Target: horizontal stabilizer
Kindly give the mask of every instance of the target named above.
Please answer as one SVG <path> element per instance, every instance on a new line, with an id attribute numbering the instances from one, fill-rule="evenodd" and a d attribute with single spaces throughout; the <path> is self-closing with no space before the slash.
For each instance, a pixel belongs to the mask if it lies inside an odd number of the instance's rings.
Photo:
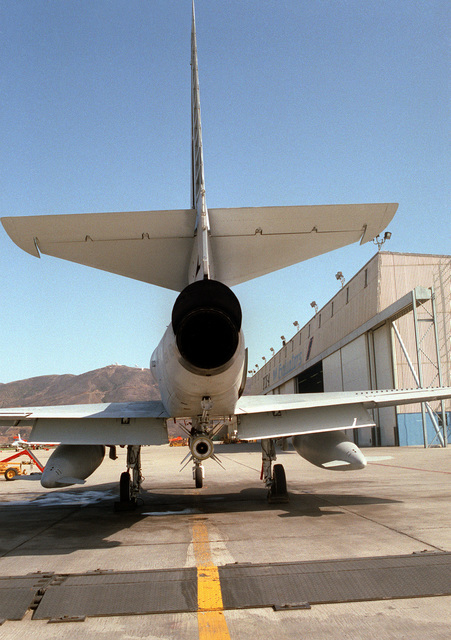
<path id="1" fill-rule="evenodd" d="M 193 244 L 196 210 L 122 212 L 33 216 L 2 218 L 2 223 L 9 236 L 19 247 L 33 256 L 40 257 L 41 253 L 167 288 L 180 291 L 188 284 L 187 277 Z"/>
<path id="2" fill-rule="evenodd" d="M 246 208 L 228 209 L 209 209 L 210 218 L 212 251 L 215 260 L 216 278 L 229 286 L 238 284 L 359 241 L 363 243 L 370 241 L 388 225 L 397 210 L 398 204 L 377 204 L 325 205 Z"/>
<path id="3" fill-rule="evenodd" d="M 2 219 L 3 226 L 13 241 L 26 252 L 37 257 L 42 253 L 178 291 L 186 287 L 195 231 L 196 212 L 193 208 L 185 210 L 125 212 L 9 217 Z M 368 242 L 386 227 L 396 212 L 397 204 L 354 204 L 350 205 L 330 205 L 217 209 L 209 209 L 211 231 L 210 238 L 215 267 L 215 278 L 229 287 L 358 241 Z"/>

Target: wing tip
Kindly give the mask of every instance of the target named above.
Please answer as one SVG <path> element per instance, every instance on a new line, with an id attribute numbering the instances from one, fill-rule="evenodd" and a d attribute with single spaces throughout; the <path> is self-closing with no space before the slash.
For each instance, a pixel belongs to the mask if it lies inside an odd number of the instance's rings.
<path id="1" fill-rule="evenodd" d="M 37 237 L 29 237 L 26 233 L 22 233 L 18 227 L 18 219 L 14 217 L 4 217 L 0 219 L 6 232 L 12 241 L 21 249 L 34 257 L 40 258 L 41 257 L 38 245 L 38 241 Z"/>
<path id="2" fill-rule="evenodd" d="M 383 231 L 392 220 L 399 206 L 399 203 L 386 203 L 385 208 L 379 219 L 363 225 L 362 234 L 360 241 L 360 245 L 364 244 L 373 240 L 377 235 Z"/>

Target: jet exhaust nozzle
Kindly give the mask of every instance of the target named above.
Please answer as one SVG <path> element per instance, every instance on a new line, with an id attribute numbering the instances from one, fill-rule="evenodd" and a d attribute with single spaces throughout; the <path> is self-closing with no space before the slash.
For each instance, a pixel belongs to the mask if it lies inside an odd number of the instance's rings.
<path id="1" fill-rule="evenodd" d="M 214 447 L 213 443 L 211 439 L 205 436 L 197 436 L 192 439 L 190 443 L 190 447 L 192 455 L 199 460 L 203 461 L 207 459 L 213 455 L 214 451 Z"/>
<path id="2" fill-rule="evenodd" d="M 225 285 L 215 280 L 200 280 L 191 284 L 180 293 L 174 305 L 172 316 L 172 327 L 176 338 L 177 346 L 183 358 L 194 367 L 208 370 L 220 368 L 227 364 L 233 357 L 238 347 L 242 316 L 241 308 L 237 296 Z"/>

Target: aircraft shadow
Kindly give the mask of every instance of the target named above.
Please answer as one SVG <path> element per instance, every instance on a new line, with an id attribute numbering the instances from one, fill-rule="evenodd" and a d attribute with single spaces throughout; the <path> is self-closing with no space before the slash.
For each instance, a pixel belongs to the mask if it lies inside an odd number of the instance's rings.
<path id="1" fill-rule="evenodd" d="M 28 482 L 32 481 L 32 482 L 36 481 L 40 481 L 41 477 L 41 472 L 33 472 L 33 473 L 25 475 L 17 476 L 13 478 L 12 482 L 23 481 Z"/>
<path id="2" fill-rule="evenodd" d="M 269 503 L 267 499 L 267 490 L 263 488 L 248 487 L 237 492 L 223 492 L 219 494 L 203 493 L 199 489 L 197 495 L 177 495 L 157 492 L 148 490 L 143 492 L 142 497 L 144 503 L 140 510 L 147 511 L 152 507 L 152 513 L 164 515 L 165 511 L 184 510 L 191 508 L 205 515 L 217 513 L 237 513 L 273 511 L 280 511 L 279 517 L 316 517 L 330 515 L 338 515 L 342 513 L 336 508 L 366 505 L 394 504 L 400 501 L 372 496 L 338 494 L 325 492 L 319 493 L 300 493 L 289 491 L 289 502 Z"/>
<path id="3" fill-rule="evenodd" d="M 341 507 L 394 504 L 398 501 L 372 496 L 339 494 L 324 492 L 318 494 L 289 492 L 289 503 L 271 504 L 267 503 L 267 493 L 264 487 L 248 487 L 237 491 L 216 493 L 206 488 L 205 492 L 184 486 L 143 490 L 137 508 L 127 512 L 114 512 L 114 502 L 118 500 L 117 483 L 106 483 L 82 488 L 59 490 L 41 494 L 33 500 L 25 494 L 19 495 L 17 501 L 0 503 L 0 520 L 2 524 L 0 535 L 0 556 L 32 556 L 69 554 L 78 549 L 113 549 L 127 543 L 114 539 L 114 535 L 137 526 L 149 534 L 161 532 L 162 528 L 177 526 L 177 521 L 186 531 L 190 519 L 211 514 L 265 512 L 276 512 L 279 518 L 325 517 L 342 515 Z M 124 539 L 129 540 L 131 533 L 127 533 Z"/>

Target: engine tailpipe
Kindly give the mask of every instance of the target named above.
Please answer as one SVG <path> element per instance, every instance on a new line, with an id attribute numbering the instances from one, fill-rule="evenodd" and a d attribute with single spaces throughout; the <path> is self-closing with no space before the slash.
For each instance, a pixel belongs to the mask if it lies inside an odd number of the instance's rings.
<path id="1" fill-rule="evenodd" d="M 223 367 L 232 359 L 238 347 L 242 316 L 241 308 L 237 296 L 225 285 L 215 280 L 200 280 L 191 284 L 182 291 L 176 300 L 172 313 L 172 326 L 176 339 L 178 350 L 182 356 L 192 367 L 203 370 L 211 370 Z"/>
<path id="2" fill-rule="evenodd" d="M 342 431 L 331 431 L 325 432 L 294 436 L 292 440 L 294 447 L 299 455 L 314 465 L 325 469 L 341 471 L 356 470 L 365 468 L 367 464 L 365 457 L 356 444 L 348 440 L 346 434 Z"/>

